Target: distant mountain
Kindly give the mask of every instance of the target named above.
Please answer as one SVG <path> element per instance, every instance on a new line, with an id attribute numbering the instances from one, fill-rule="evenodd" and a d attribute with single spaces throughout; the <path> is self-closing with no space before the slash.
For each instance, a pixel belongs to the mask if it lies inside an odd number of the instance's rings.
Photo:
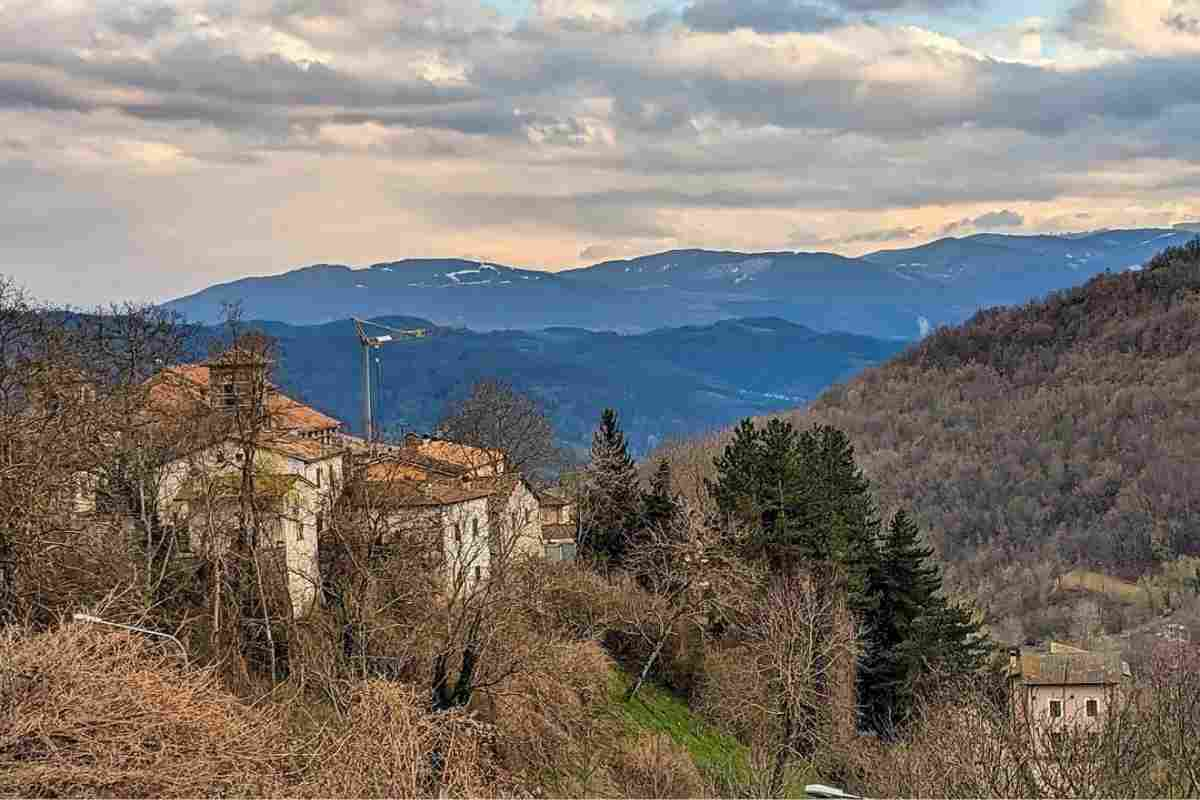
<path id="1" fill-rule="evenodd" d="M 499 377 L 537 398 L 550 412 L 562 442 L 582 453 L 590 443 L 591 430 L 604 406 L 616 407 L 634 451 L 644 452 L 667 438 L 685 436 L 725 425 L 742 416 L 793 407 L 814 398 L 823 388 L 899 352 L 901 343 L 848 334 L 825 334 L 776 318 L 726 320 L 706 326 L 660 329 L 634 336 L 561 327 L 535 331 L 479 331 L 438 329 L 431 338 L 392 344 L 378 350 L 382 391 L 378 394 L 380 420 L 385 428 L 427 431 L 436 423 L 448 400 L 464 393 L 479 378 Z M 277 338 L 281 349 L 278 380 L 288 392 L 345 421 L 353 429 L 360 429 L 361 360 L 353 322 L 345 320 L 316 326 L 297 326 L 275 322 L 250 323 Z M 391 317 L 378 320 L 394 327 L 431 326 L 426 320 Z"/>
<path id="2" fill-rule="evenodd" d="M 1105 231 L 1065 236 L 1021 236 L 990 234 L 944 239 L 914 248 L 880 251 L 856 259 L 823 253 L 678 250 L 554 273 L 456 259 L 411 259 L 356 269 L 340 265 L 314 265 L 274 276 L 247 278 L 215 286 L 167 304 L 197 322 L 215 322 L 228 301 L 241 301 L 248 315 L 296 324 L 316 324 L 354 316 L 414 315 L 442 325 L 465 325 L 477 330 L 530 329 L 558 326 L 642 333 L 663 326 L 705 325 L 729 318 L 774 316 L 823 331 L 845 330 L 877 337 L 911 339 L 938 325 L 960 323 L 981 307 L 1022 302 L 1106 271 L 1118 272 L 1139 265 L 1165 246 L 1181 244 L 1196 234 L 1185 230 L 1146 229 Z"/>

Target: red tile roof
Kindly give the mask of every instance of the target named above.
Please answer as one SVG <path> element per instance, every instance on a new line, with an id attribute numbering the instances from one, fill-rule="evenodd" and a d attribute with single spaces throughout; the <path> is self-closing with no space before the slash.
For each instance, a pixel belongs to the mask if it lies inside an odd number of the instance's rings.
<path id="1" fill-rule="evenodd" d="M 209 367 L 205 364 L 185 364 L 167 368 L 150 380 L 150 404 L 166 411 L 180 411 L 198 404 L 207 404 L 207 395 L 211 379 Z M 342 422 L 271 388 L 267 396 L 266 405 L 272 424 L 278 429 L 308 433 L 320 431 L 332 431 L 341 426 Z"/>

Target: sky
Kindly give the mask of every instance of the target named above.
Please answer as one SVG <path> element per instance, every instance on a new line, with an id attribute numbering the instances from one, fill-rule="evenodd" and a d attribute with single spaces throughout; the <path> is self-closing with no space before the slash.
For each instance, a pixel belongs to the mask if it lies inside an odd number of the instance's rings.
<path id="1" fill-rule="evenodd" d="M 43 300 L 86 307 L 121 300 L 163 300 L 246 275 L 270 274 L 313 263 L 362 265 L 411 257 L 465 257 L 535 268 L 558 269 L 681 247 L 859 253 L 980 232 L 1033 233 L 1179 224 L 1200 217 L 1200 0 L 258 0 L 0 0 L 0 271 Z"/>

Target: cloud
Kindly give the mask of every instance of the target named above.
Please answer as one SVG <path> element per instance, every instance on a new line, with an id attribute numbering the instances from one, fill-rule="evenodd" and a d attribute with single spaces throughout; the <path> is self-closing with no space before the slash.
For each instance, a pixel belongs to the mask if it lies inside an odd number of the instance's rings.
<path id="1" fill-rule="evenodd" d="M 696 0 L 684 8 L 681 17 L 683 22 L 693 30 L 708 32 L 727 32 L 739 29 L 746 29 L 765 34 L 792 32 L 808 33 L 824 31 L 870 14 L 902 11 L 917 12 L 936 12 L 959 6 L 976 6 L 978 0 Z"/>
<path id="2" fill-rule="evenodd" d="M 913 239 L 924 231 L 923 226 L 914 226 L 912 227 L 897 227 L 863 232 L 850 235 L 838 240 L 845 243 L 871 243 Z"/>
<path id="3" fill-rule="evenodd" d="M 840 235 L 833 235 L 808 229 L 799 229 L 792 232 L 788 241 L 794 245 L 826 247 L 838 245 L 873 244 L 914 239 L 922 234 L 925 229 L 921 226 L 898 226 L 889 228 L 868 230 Z"/>
<path id="4" fill-rule="evenodd" d="M 844 18 L 832 12 L 825 6 L 797 0 L 699 0 L 683 9 L 682 21 L 694 30 L 709 32 L 726 32 L 741 28 L 747 28 L 761 33 L 808 32 L 822 31 L 842 23 Z"/>
<path id="5" fill-rule="evenodd" d="M 655 0 L 539 0 L 528 14 L 506 16 L 481 0 L 153 0 L 50 3 L 10 0 L 0 18 L 0 166 L 39 164 L 39 175 L 21 179 L 45 196 L 90 198 L 80 207 L 49 204 L 43 218 L 25 212 L 0 244 L 7 267 L 69 299 L 112 296 L 100 266 L 139 274 L 128 286 L 165 296 L 223 278 L 319 260 L 368 262 L 473 249 L 493 259 L 560 266 L 662 246 L 726 246 L 753 251 L 795 238 L 844 253 L 936 234 L 952 219 L 951 230 L 1069 228 L 1081 207 L 1095 214 L 1089 225 L 1149 224 L 1199 216 L 1200 38 L 1189 31 L 1200 10 L 1197 0 L 1082 0 L 1065 20 L 1002 19 L 976 31 L 952 0 Z M 61 278 L 67 265 L 97 263 L 96 277 Z"/>
<path id="6" fill-rule="evenodd" d="M 1079 0 L 1069 11 L 1061 28 L 1062 32 L 1071 39 L 1093 46 L 1111 48 L 1146 55 L 1175 55 L 1200 53 L 1200 4 L 1195 0 Z"/>
<path id="7" fill-rule="evenodd" d="M 948 224 L 940 230 L 943 235 L 966 229 L 985 229 L 1021 227 L 1026 221 L 1021 214 L 1005 209 L 1000 211 L 988 212 L 973 218 L 964 218 Z"/>

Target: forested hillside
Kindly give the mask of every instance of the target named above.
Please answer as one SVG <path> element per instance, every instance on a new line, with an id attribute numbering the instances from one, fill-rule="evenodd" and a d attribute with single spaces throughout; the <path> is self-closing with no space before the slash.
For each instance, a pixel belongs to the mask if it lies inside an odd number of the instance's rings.
<path id="1" fill-rule="evenodd" d="M 848 334 L 822 333 L 778 318 L 725 320 L 708 326 L 665 328 L 634 336 L 572 328 L 478 332 L 462 329 L 439 329 L 427 340 L 377 349 L 379 373 L 376 377 L 377 416 L 384 429 L 431 430 L 450 402 L 463 396 L 477 380 L 500 377 L 536 400 L 551 416 L 559 441 L 578 456 L 585 454 L 593 421 L 607 405 L 622 409 L 634 455 L 643 454 L 665 439 L 719 428 L 743 416 L 768 413 L 810 400 L 826 387 L 901 351 L 901 343 Z M 292 326 L 274 322 L 254 323 L 280 342 L 279 379 L 287 389 L 357 429 L 361 422 L 361 375 L 359 343 L 350 320 L 315 326 Z M 400 328 L 433 327 L 426 319 L 383 318 L 378 321 Z"/>
<path id="2" fill-rule="evenodd" d="M 1171 558 L 1200 553 L 1200 321 L 1200 240 L 1156 255 L 1142 270 L 1097 276 L 1081 286 L 1023 306 L 986 310 L 959 327 L 940 329 L 901 356 L 826 392 L 811 407 L 789 415 L 800 425 L 828 423 L 847 431 L 885 511 L 898 506 L 912 507 L 960 590 L 978 598 L 996 630 L 1009 638 L 1067 632 L 1073 620 L 1053 596 L 1053 578 L 1078 564 L 1136 580 Z M 672 459 L 702 471 L 719 443 L 715 440 L 673 450 Z M 1124 627 L 1118 609 L 1101 609 L 1107 631 Z"/>

